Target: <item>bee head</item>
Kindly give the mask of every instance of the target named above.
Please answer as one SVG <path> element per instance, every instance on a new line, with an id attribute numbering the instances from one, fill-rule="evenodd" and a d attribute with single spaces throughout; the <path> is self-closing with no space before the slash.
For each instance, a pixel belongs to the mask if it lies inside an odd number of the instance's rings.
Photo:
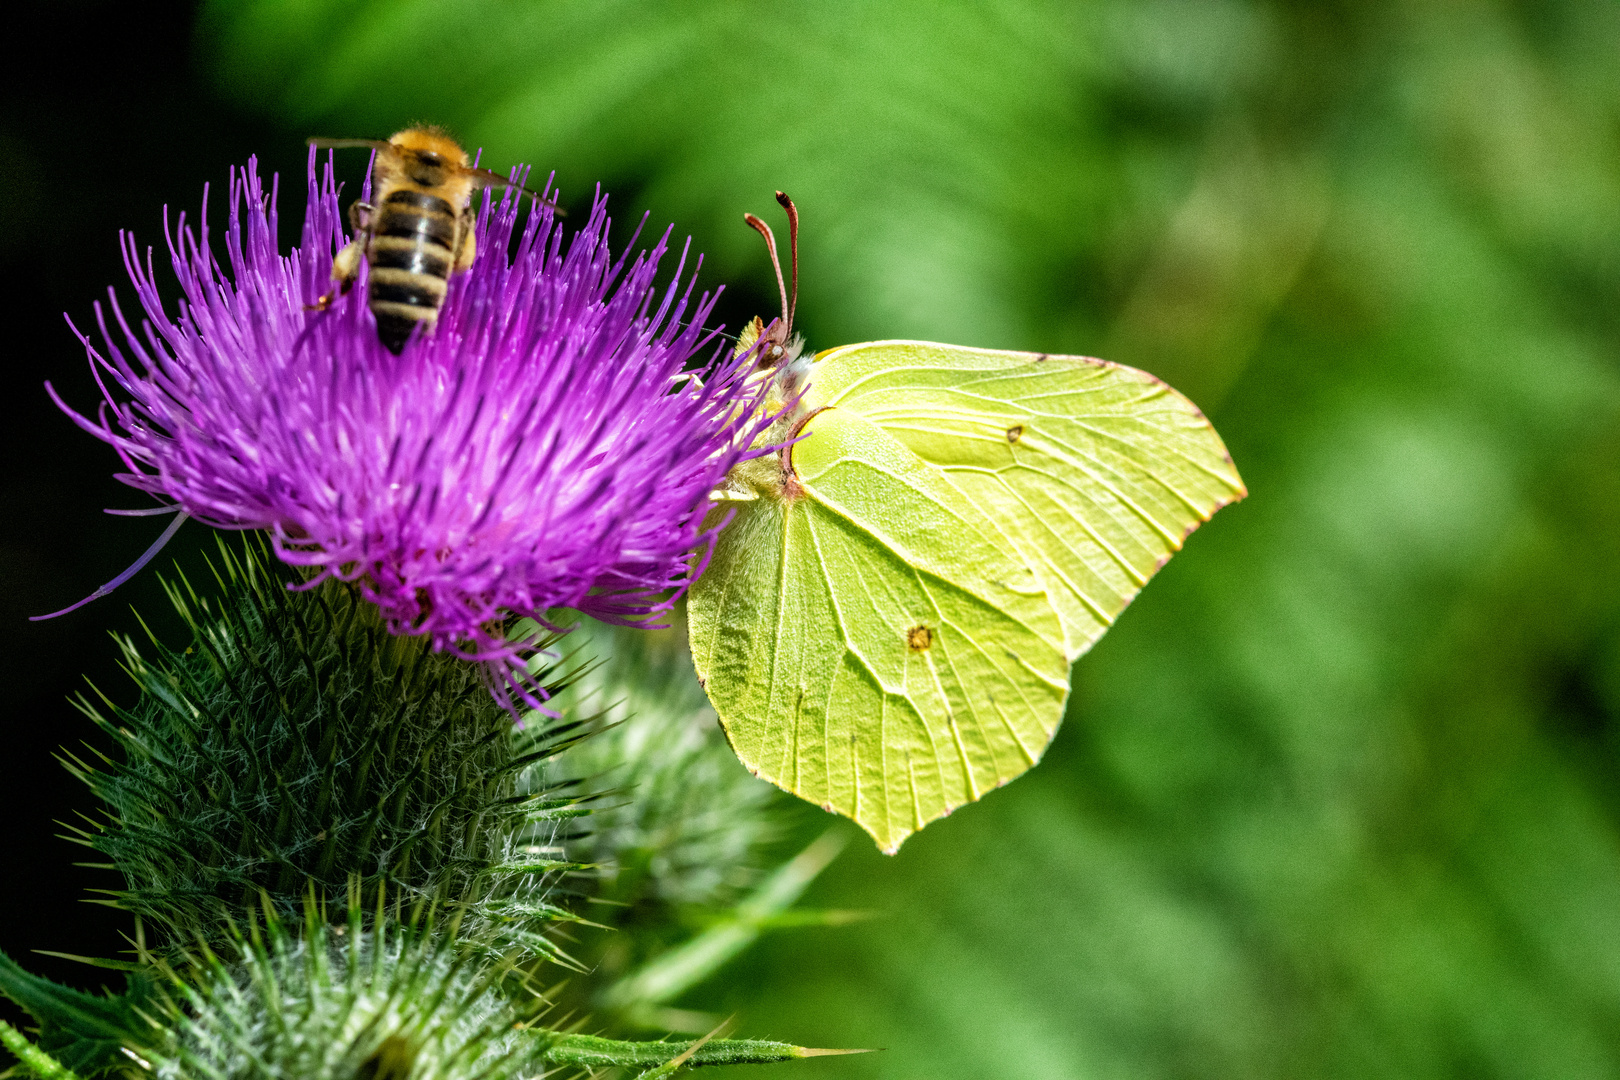
<path id="1" fill-rule="evenodd" d="M 468 156 L 458 143 L 437 127 L 423 126 L 409 128 L 399 131 L 389 139 L 389 143 L 402 154 L 430 167 L 467 167 Z"/>

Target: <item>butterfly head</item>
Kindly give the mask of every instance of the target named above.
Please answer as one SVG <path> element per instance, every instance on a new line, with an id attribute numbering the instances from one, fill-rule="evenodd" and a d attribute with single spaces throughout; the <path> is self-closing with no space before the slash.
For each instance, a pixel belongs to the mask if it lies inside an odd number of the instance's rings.
<path id="1" fill-rule="evenodd" d="M 790 232 L 790 277 L 785 281 L 773 232 L 765 222 L 751 213 L 745 214 L 745 222 L 761 234 L 766 244 L 778 285 L 781 302 L 781 315 L 767 324 L 758 316 L 742 329 L 738 342 L 738 355 L 758 346 L 758 369 L 797 374 L 798 361 L 804 350 L 803 338 L 793 332 L 793 321 L 796 313 L 799 217 L 793 201 L 782 191 L 776 191 L 776 199 L 787 213 Z"/>
<path id="2" fill-rule="evenodd" d="M 763 237 L 775 272 L 781 303 L 781 315 L 768 323 L 756 316 L 741 330 L 734 355 L 737 359 L 754 356 L 749 382 L 763 392 L 758 408 L 760 417 L 770 417 L 768 425 L 754 436 L 756 444 L 783 447 L 783 452 L 747 460 L 733 467 L 725 485 L 713 497 L 719 500 L 750 499 L 762 496 L 780 500 L 796 498 L 797 480 L 785 448 L 801 435 L 803 427 L 817 411 L 806 398 L 813 357 L 805 354 L 803 338 L 792 330 L 797 301 L 798 219 L 796 206 L 786 194 L 778 190 L 775 197 L 787 214 L 790 228 L 791 276 L 784 277 L 774 235 L 770 227 L 754 214 L 745 214 L 745 222 Z"/>

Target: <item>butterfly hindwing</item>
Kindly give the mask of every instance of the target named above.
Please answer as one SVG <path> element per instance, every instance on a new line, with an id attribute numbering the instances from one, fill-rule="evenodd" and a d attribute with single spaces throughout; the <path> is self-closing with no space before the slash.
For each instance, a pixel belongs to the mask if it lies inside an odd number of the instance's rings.
<path id="1" fill-rule="evenodd" d="M 747 502 L 722 533 L 709 570 L 693 588 L 688 606 L 694 661 L 737 754 L 753 771 L 797 795 L 855 819 L 888 851 L 921 826 L 1022 773 L 1039 759 L 1062 714 L 1068 686 L 1061 626 L 1036 578 L 992 521 L 932 467 L 852 410 L 828 410 L 815 417 L 790 457 L 803 493 L 791 499 Z"/>

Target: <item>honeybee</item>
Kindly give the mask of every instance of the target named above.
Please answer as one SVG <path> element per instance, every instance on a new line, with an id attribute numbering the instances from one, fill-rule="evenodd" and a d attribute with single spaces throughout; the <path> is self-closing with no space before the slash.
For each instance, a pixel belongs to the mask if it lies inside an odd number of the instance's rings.
<path id="1" fill-rule="evenodd" d="M 333 288 L 309 306 L 323 311 L 353 287 L 362 257 L 369 263 L 368 304 L 375 318 L 380 342 L 397 356 L 419 324 L 424 334 L 432 331 L 444 299 L 450 274 L 467 270 L 474 261 L 476 250 L 472 196 L 476 189 L 493 184 L 514 186 L 505 176 L 470 166 L 467 153 L 441 129 L 428 126 L 403 129 L 387 140 L 310 138 L 307 144 L 322 148 L 367 147 L 377 151 L 372 171 L 372 203 L 356 201 L 348 213 L 354 239 L 335 256 L 332 271 Z"/>

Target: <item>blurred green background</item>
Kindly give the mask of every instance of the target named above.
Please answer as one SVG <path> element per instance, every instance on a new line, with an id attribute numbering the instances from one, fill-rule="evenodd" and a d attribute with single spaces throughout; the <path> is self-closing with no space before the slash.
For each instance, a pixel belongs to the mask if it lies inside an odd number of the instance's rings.
<path id="1" fill-rule="evenodd" d="M 926 830 L 890 860 L 859 841 L 823 876 L 808 902 L 881 914 L 855 927 L 782 931 L 680 1005 L 739 1014 L 742 1034 L 886 1052 L 776 1067 L 785 1078 L 1620 1077 L 1620 52 L 1620 6 L 1609 0 L 1286 3 L 1198 0 L 1039 4 L 369 0 L 234 0 L 184 15 L 168 115 L 201 117 L 164 198 L 188 206 L 252 132 L 272 164 L 297 177 L 305 134 L 382 136 L 412 120 L 446 124 L 497 169 L 528 161 L 579 205 L 601 181 L 625 223 L 646 211 L 706 251 L 705 280 L 729 282 L 727 322 L 774 309 L 774 283 L 744 209 L 776 217 L 771 191 L 790 191 L 804 214 L 800 325 L 815 349 L 886 336 L 1104 356 L 1161 374 L 1207 409 L 1253 492 L 1196 535 L 1076 671 L 1074 704 L 1045 762 L 1025 778 Z M 155 240 L 155 205 L 118 203 L 117 219 Z M 73 341 L 54 329 L 52 364 L 76 363 Z"/>

